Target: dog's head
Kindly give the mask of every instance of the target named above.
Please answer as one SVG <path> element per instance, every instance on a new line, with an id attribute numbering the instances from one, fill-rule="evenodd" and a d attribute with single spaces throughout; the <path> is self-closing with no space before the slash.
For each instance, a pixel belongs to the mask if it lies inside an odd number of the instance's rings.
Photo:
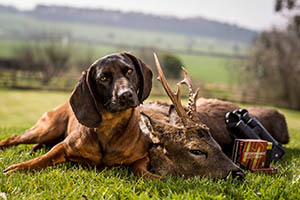
<path id="1" fill-rule="evenodd" d="M 127 52 L 112 54 L 104 57 L 94 62 L 87 71 L 83 72 L 81 79 L 74 89 L 70 99 L 70 104 L 77 119 L 80 123 L 88 127 L 98 127 L 102 121 L 101 116 L 101 110 L 104 109 L 109 112 L 114 113 L 123 111 L 129 108 L 134 108 L 144 101 L 149 96 L 152 86 L 152 73 L 149 67 L 139 59 Z"/>

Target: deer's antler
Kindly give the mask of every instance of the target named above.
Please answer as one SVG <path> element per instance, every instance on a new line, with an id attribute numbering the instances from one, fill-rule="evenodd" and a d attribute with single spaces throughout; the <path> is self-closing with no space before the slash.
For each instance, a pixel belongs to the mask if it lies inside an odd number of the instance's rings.
<path id="1" fill-rule="evenodd" d="M 188 73 L 187 71 L 183 66 L 182 69 L 184 72 L 184 80 L 181 81 L 182 84 L 186 84 L 188 86 L 189 90 L 189 94 L 188 109 L 187 115 L 194 121 L 195 121 L 196 107 L 196 103 L 198 96 L 199 92 L 199 88 L 197 88 L 196 92 L 194 92 L 192 82 L 188 75 Z"/>
<path id="2" fill-rule="evenodd" d="M 208 131 L 209 129 L 206 125 L 202 123 L 198 117 L 196 110 L 196 102 L 199 91 L 199 87 L 195 93 L 192 86 L 192 82 L 187 73 L 186 69 L 182 67 L 182 69 L 184 72 L 184 76 L 185 76 L 184 80 L 183 80 L 177 84 L 178 87 L 176 93 L 173 93 L 170 88 L 167 82 L 163 72 L 160 65 L 159 61 L 155 53 L 154 54 L 155 61 L 159 76 L 159 77 L 156 78 L 162 83 L 163 87 L 170 98 L 175 108 L 178 115 L 183 123 L 185 127 L 193 126 L 195 125 L 204 129 Z M 181 86 L 182 84 L 186 84 L 188 86 L 189 90 L 188 112 L 186 113 L 183 106 L 182 107 L 180 96 Z"/>
<path id="3" fill-rule="evenodd" d="M 170 88 L 167 82 L 163 72 L 160 65 L 159 61 L 156 54 L 154 52 L 154 55 L 155 61 L 159 76 L 157 78 L 161 83 L 167 94 L 170 98 L 172 102 L 173 103 L 178 115 L 182 121 L 185 127 L 186 126 L 188 125 L 188 120 L 183 106 L 182 106 L 180 97 L 181 91 L 181 82 L 176 85 L 178 85 L 176 93 L 173 93 Z"/>

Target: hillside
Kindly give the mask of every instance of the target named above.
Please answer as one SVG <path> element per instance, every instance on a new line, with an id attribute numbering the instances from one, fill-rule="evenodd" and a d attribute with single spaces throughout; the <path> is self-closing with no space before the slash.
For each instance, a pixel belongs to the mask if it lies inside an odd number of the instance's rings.
<path id="1" fill-rule="evenodd" d="M 229 54 L 244 53 L 249 43 L 257 34 L 256 32 L 243 28 L 228 24 L 201 18 L 193 18 L 181 19 L 172 17 L 148 15 L 140 13 L 114 11 L 101 9 L 83 9 L 67 7 L 51 6 L 45 6 L 39 5 L 35 9 L 27 11 L 22 11 L 15 8 L 0 5 L 0 34 L 2 39 L 17 40 L 26 40 L 31 39 L 42 33 L 53 32 L 58 32 L 75 41 L 84 43 L 106 45 L 118 47 L 141 47 L 145 46 L 154 48 L 191 53 L 208 52 L 216 54 L 220 53 L 225 54 Z"/>
<path id="2" fill-rule="evenodd" d="M 228 24 L 199 17 L 180 19 L 175 17 L 148 15 L 142 13 L 130 12 L 128 13 L 117 11 L 101 9 L 88 9 L 67 7 L 38 5 L 34 10 L 25 13 L 36 18 L 50 21 L 73 22 L 87 24 L 95 24 L 116 27 L 120 27 L 132 29 L 141 30 L 160 32 L 168 32 L 185 34 L 189 35 L 209 37 L 218 39 L 242 42 L 250 42 L 256 34 L 256 32 L 243 28 Z"/>

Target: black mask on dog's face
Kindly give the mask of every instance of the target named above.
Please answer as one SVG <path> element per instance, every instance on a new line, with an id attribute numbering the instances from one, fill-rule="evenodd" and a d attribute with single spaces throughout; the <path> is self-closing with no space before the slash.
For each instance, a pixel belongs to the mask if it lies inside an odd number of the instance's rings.
<path id="1" fill-rule="evenodd" d="M 149 67 L 136 57 L 129 53 L 121 53 L 109 55 L 98 60 L 90 66 L 87 72 L 82 75 L 81 79 L 75 88 L 70 99 L 70 103 L 74 113 L 79 122 L 84 125 L 90 127 L 98 127 L 101 122 L 101 109 L 105 109 L 111 113 L 124 111 L 129 108 L 134 108 L 144 101 L 149 96 L 152 86 L 152 73 Z"/>

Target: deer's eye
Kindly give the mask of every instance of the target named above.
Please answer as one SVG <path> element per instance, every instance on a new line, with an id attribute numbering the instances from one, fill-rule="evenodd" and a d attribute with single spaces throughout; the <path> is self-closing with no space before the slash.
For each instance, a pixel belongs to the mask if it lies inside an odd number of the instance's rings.
<path id="1" fill-rule="evenodd" d="M 199 150 L 190 150 L 188 151 L 194 155 L 200 156 L 205 155 L 207 158 L 207 152 L 206 152 Z"/>
<path id="2" fill-rule="evenodd" d="M 197 130 L 197 133 L 200 138 L 203 137 L 204 137 L 204 135 L 202 131 L 201 130 Z"/>

